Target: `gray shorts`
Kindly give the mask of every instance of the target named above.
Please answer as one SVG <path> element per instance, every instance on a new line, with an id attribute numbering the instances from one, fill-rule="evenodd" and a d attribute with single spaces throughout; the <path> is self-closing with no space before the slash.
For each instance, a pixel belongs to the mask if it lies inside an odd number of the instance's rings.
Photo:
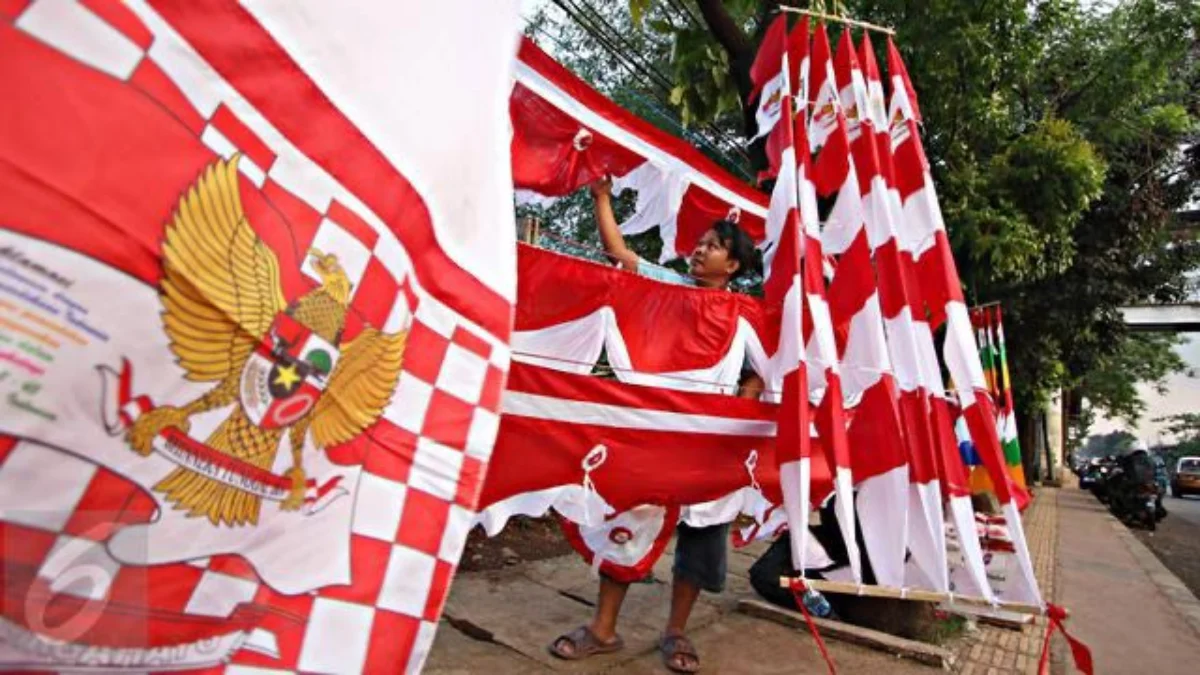
<path id="1" fill-rule="evenodd" d="M 730 524 L 726 524 L 697 528 L 679 522 L 677 529 L 677 535 L 673 573 L 674 579 L 688 581 L 709 592 L 718 593 L 723 590 L 727 566 L 727 551 Z"/>

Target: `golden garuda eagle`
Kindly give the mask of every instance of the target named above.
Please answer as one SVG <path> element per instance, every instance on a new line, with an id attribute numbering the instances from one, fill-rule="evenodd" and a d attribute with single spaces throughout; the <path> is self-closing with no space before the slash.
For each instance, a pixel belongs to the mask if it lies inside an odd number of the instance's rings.
<path id="1" fill-rule="evenodd" d="M 320 285 L 289 303 L 282 292 L 278 258 L 256 233 L 242 209 L 237 167 L 239 156 L 230 159 L 213 162 L 180 200 L 172 220 L 166 226 L 162 252 L 163 270 L 160 292 L 163 325 L 175 358 L 191 382 L 215 384 L 202 396 L 182 406 L 160 406 L 137 418 L 126 437 L 132 448 L 145 456 L 152 452 L 155 437 L 171 426 L 186 434 L 193 415 L 231 406 L 229 414 L 203 442 L 212 451 L 265 471 L 271 471 L 286 432 L 293 462 L 284 475 L 290 480 L 290 493 L 280 501 L 282 510 L 296 510 L 303 504 L 307 480 L 301 457 L 309 431 L 315 446 L 322 450 L 352 440 L 377 421 L 389 403 L 399 377 L 407 332 L 387 334 L 367 325 L 351 340 L 342 341 L 353 286 L 335 255 L 310 249 L 311 266 L 320 278 Z M 181 464 L 153 487 L 174 507 L 219 526 L 257 525 L 262 498 L 229 482 L 219 481 Z"/>

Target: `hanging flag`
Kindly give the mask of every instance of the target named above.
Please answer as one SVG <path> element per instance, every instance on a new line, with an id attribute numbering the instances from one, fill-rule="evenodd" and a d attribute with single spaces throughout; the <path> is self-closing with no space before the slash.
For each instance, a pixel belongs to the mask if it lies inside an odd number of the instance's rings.
<path id="1" fill-rule="evenodd" d="M 0 669 L 72 671 L 93 669 L 347 672 L 418 671 L 429 652 L 492 448 L 509 356 L 515 262 L 507 109 L 518 15 L 515 1 L 488 3 L 238 3 L 231 0 L 152 0 L 148 2 L 18 2 L 0 8 L 0 251 L 0 337 L 26 354 L 0 372 L 0 623 L 5 639 Z"/>
<path id="2" fill-rule="evenodd" d="M 1008 365 L 1007 354 L 1001 311 L 1001 307 L 998 305 L 993 308 L 1001 393 L 1000 401 L 1003 405 L 1004 422 L 1001 431 L 1001 439 L 1010 474 L 1017 485 L 1024 489 L 1028 488 L 1024 472 L 1013 395 L 1012 384 Z"/>
<path id="3" fill-rule="evenodd" d="M 757 131 L 755 138 L 760 138 L 771 131 L 783 115 L 783 99 L 790 95 L 789 73 L 784 56 L 787 50 L 787 13 L 779 13 L 767 29 L 749 72 L 752 88 L 748 98 L 748 103 L 753 103 L 757 97 L 756 117 Z"/>
<path id="4" fill-rule="evenodd" d="M 767 220 L 764 291 L 768 303 L 781 306 L 779 342 L 773 386 L 782 387 L 776 450 L 784 507 L 790 530 L 797 533 L 807 532 L 811 508 L 812 461 L 811 456 L 809 383 L 805 344 L 804 315 L 805 286 L 802 232 L 816 217 L 816 203 L 811 191 L 807 150 L 798 151 L 791 97 L 785 97 L 782 103 L 782 119 L 771 137 L 778 138 L 779 167 Z M 790 90 L 788 53 L 776 46 L 783 43 L 783 34 L 770 35 L 778 44 L 763 43 L 769 57 L 774 52 L 779 56 L 783 90 Z M 808 536 L 794 536 L 791 543 L 793 565 L 803 571 L 809 563 Z M 775 23 L 780 26 L 785 17 L 782 13 Z"/>
<path id="5" fill-rule="evenodd" d="M 1019 506 L 1028 500 L 1028 494 L 1009 479 L 995 422 L 995 410 L 978 357 L 969 317 L 926 158 L 920 140 L 912 102 L 896 94 L 911 91 L 898 51 L 889 40 L 889 69 L 893 77 L 892 134 L 897 183 L 903 200 L 905 239 L 914 256 L 924 307 L 929 312 L 931 326 L 946 325 L 943 353 L 951 377 L 958 387 L 958 395 L 971 437 L 995 484 L 997 495 L 1010 528 L 1020 567 L 1020 582 L 1009 585 L 1010 599 L 1042 603 L 1020 520 Z"/>
<path id="6" fill-rule="evenodd" d="M 802 116 L 801 119 L 807 119 L 808 103 L 809 49 L 809 18 L 804 15 L 788 35 L 787 48 L 788 77 L 787 82 L 793 96 L 793 114 Z M 790 131 L 772 121 L 770 129 L 764 130 L 760 128 L 760 135 L 768 132 L 765 151 L 769 167 L 758 176 L 760 182 L 775 177 L 780 169 L 779 163 Z"/>
<path id="7" fill-rule="evenodd" d="M 857 114 L 855 100 L 841 101 L 849 106 L 844 115 L 839 108 L 837 124 L 817 159 L 815 172 L 818 195 L 835 200 L 820 236 L 822 253 L 838 260 L 828 291 L 830 314 L 838 340 L 838 351 L 846 400 L 853 403 L 854 417 L 848 432 L 853 475 L 857 488 L 857 509 L 869 558 L 878 583 L 890 586 L 903 586 L 908 534 L 908 470 L 903 432 L 897 401 L 898 394 L 887 347 L 860 186 L 860 172 L 851 153 L 851 142 L 847 130 L 846 115 Z M 848 72 L 850 65 L 844 50 L 849 38 L 844 32 L 834 73 Z M 825 86 L 836 86 L 837 82 L 827 81 Z"/>
<path id="8" fill-rule="evenodd" d="M 908 545 L 915 565 L 909 567 L 912 584 L 948 591 L 944 520 L 936 448 L 936 417 L 932 414 L 930 392 L 941 387 L 932 335 L 914 307 L 919 304 L 909 257 L 901 255 L 898 234 L 903 216 L 895 180 L 887 113 L 884 107 L 882 81 L 868 33 L 864 33 L 860 48 L 861 71 L 847 33 L 839 45 L 836 74 L 843 89 L 843 100 L 852 100 L 862 127 L 852 145 L 864 200 L 866 230 L 879 281 L 879 295 L 894 373 L 899 390 L 899 408 L 902 417 L 909 472 L 907 491 L 909 503 Z"/>

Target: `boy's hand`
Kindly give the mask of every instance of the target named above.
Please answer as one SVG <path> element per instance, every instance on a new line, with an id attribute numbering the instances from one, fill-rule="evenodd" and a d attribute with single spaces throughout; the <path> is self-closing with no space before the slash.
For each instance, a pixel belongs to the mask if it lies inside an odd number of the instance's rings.
<path id="1" fill-rule="evenodd" d="M 593 181 L 589 186 L 589 189 L 594 199 L 602 196 L 606 197 L 611 196 L 612 180 L 610 177 L 606 176 Z"/>

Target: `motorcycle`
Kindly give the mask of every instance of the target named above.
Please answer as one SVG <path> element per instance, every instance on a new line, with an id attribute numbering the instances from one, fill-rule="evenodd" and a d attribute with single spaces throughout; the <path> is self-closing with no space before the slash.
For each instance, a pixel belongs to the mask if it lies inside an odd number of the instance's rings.
<path id="1" fill-rule="evenodd" d="M 1165 511 L 1161 506 L 1162 491 L 1155 476 L 1153 463 L 1148 454 L 1143 451 L 1136 451 L 1120 458 L 1108 475 L 1106 488 L 1110 509 L 1114 515 L 1128 524 L 1140 524 L 1152 532 L 1156 529 L 1157 522 L 1165 516 Z"/>

